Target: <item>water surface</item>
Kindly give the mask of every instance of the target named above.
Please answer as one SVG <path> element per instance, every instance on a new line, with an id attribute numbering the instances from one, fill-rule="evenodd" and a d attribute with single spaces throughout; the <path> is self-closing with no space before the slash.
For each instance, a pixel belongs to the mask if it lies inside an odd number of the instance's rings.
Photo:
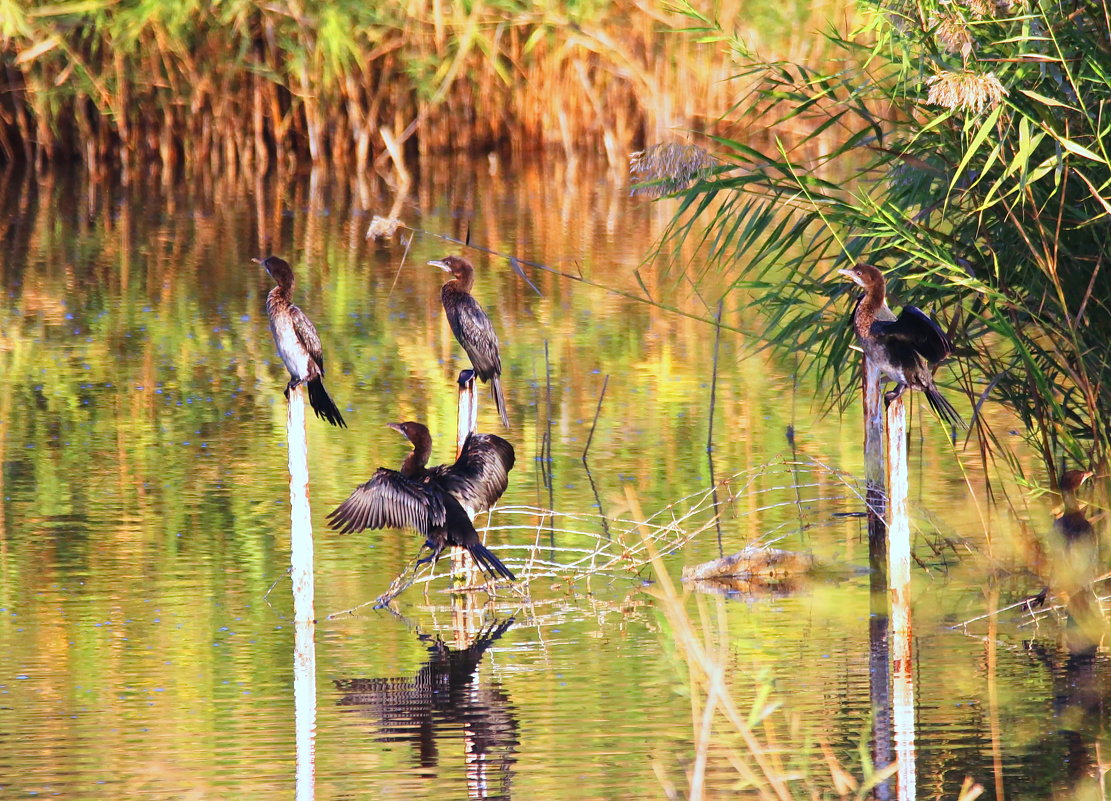
<path id="1" fill-rule="evenodd" d="M 394 201 L 384 186 L 317 177 L 128 187 L 89 183 L 80 172 L 37 179 L 11 172 L 3 175 L 0 427 L 0 785 L 3 797 L 160 798 L 286 797 L 293 794 L 292 604 L 289 593 L 284 381 L 262 310 L 269 279 L 249 259 L 268 249 L 289 259 L 298 273 L 296 299 L 318 325 L 328 358 L 327 384 L 351 427 L 343 432 L 309 419 L 319 616 L 375 598 L 417 551 L 415 535 L 390 531 L 341 536 L 325 528 L 324 515 L 379 465 L 397 466 L 407 447 L 386 422 L 416 419 L 432 429 L 437 462 L 452 458 L 456 403 L 453 375 L 465 364 L 438 306 L 442 273 L 424 263 L 460 248 L 428 234 L 380 245 L 363 241 L 369 219 Z M 476 292 L 500 333 L 517 465 L 489 540 L 517 568 L 532 554 L 567 561 L 564 550 L 635 532 L 634 512 L 680 517 L 711 484 L 706 449 L 714 350 L 713 301 L 643 262 L 672 208 L 627 197 L 620 178 L 590 166 L 543 162 L 495 171 L 485 162 L 450 164 L 424 178 L 400 211 L 409 226 L 462 239 L 683 309 L 688 317 L 528 266 L 532 289 L 501 259 L 476 253 Z M 363 608 L 317 627 L 317 798 L 663 798 L 669 781 L 683 787 L 694 740 L 687 671 L 652 597 L 651 568 L 570 581 L 556 577 L 532 582 L 527 596 L 473 597 L 468 610 L 453 609 L 444 580 L 412 588 L 398 599 L 398 616 Z M 831 785 L 821 741 L 856 775 L 870 726 L 866 544 L 853 493 L 862 465 L 858 419 L 827 412 L 824 391 L 793 378 L 793 364 L 759 350 L 758 340 L 728 330 L 721 335 L 713 436 L 715 478 L 743 474 L 718 532 L 697 514 L 678 528 L 700 533 L 664 562 L 671 572 L 761 539 L 814 552 L 835 571 L 784 590 L 692 598 L 688 605 L 727 626 L 729 682 L 743 709 L 765 689 L 783 705 L 777 725 L 819 787 Z M 1030 545 L 1050 529 L 1050 502 L 1029 502 L 1012 489 L 1018 513 L 988 503 L 975 449 L 954 451 L 941 427 L 917 408 L 912 443 L 920 797 L 954 797 L 966 775 L 983 784 L 988 798 L 1077 797 L 1103 735 L 1104 655 L 1069 657 L 1050 622 L 1034 629 L 1017 612 L 964 630 L 950 626 L 1040 590 Z M 716 731 L 708 792 L 723 796 L 739 786 L 727 758 L 739 741 L 724 725 Z M 753 332 L 760 324 L 733 295 L 723 317 L 732 328 Z M 606 375 L 610 379 L 585 470 L 582 457 Z M 502 433 L 485 392 L 479 429 Z M 546 523 L 535 507 L 585 517 Z"/>

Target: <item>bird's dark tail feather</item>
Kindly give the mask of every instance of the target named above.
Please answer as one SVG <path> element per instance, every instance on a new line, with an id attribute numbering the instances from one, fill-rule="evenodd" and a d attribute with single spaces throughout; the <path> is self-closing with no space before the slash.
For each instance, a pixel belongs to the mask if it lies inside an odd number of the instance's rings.
<path id="1" fill-rule="evenodd" d="M 959 414 L 943 395 L 935 388 L 931 388 L 924 391 L 930 405 L 938 416 L 943 420 L 960 429 L 965 429 L 969 428 Z"/>
<path id="2" fill-rule="evenodd" d="M 496 406 L 503 424 L 506 429 L 510 429 L 510 424 L 502 388 L 500 382 L 500 377 L 494 374 L 491 379 L 492 389 Z"/>
<path id="3" fill-rule="evenodd" d="M 475 560 L 486 573 L 491 576 L 498 574 L 511 581 L 515 581 L 515 575 L 490 551 L 482 543 L 476 543 L 471 545 L 467 548 Z"/>
<path id="4" fill-rule="evenodd" d="M 324 419 L 332 425 L 347 428 L 346 424 L 339 410 L 324 387 L 320 376 L 307 381 L 307 387 L 310 405 L 317 416 Z"/>

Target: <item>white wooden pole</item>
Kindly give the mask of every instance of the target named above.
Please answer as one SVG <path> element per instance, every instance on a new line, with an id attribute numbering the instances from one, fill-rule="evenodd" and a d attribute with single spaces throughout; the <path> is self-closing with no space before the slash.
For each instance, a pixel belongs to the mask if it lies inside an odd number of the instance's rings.
<path id="1" fill-rule="evenodd" d="M 460 371 L 458 382 L 459 389 L 457 419 L 457 460 L 461 453 L 468 436 L 477 429 L 477 404 L 476 381 L 472 370 Z M 470 584 L 471 569 L 475 566 L 469 552 L 461 548 L 453 548 L 451 556 L 453 574 L 459 573 L 466 577 L 465 583 Z"/>
<path id="2" fill-rule="evenodd" d="M 291 528 L 291 574 L 294 602 L 294 629 L 295 633 L 294 680 L 296 765 L 295 798 L 299 801 L 310 801 L 314 797 L 316 692 L 313 544 L 308 488 L 309 482 L 304 394 L 300 386 L 290 392 L 287 422 L 288 464 L 290 476 Z"/>
<path id="3" fill-rule="evenodd" d="M 309 482 L 304 394 L 303 388 L 299 386 L 290 392 L 287 423 L 288 463 L 290 479 L 291 527 L 291 572 L 294 600 L 294 622 L 312 622 L 314 618 L 314 587 L 312 527 L 308 491 Z"/>
<path id="4" fill-rule="evenodd" d="M 460 372 L 457 423 L 457 450 L 456 459 L 460 455 L 467 438 L 477 427 L 477 400 L 475 382 L 473 371 Z"/>
<path id="5" fill-rule="evenodd" d="M 884 438 L 884 410 L 880 369 L 865 356 L 862 361 L 865 434 L 864 442 L 866 493 L 870 566 L 872 570 L 873 591 L 886 595 L 886 574 L 887 532 L 885 520 L 886 498 L 885 485 Z M 882 584 L 877 587 L 877 579 Z"/>
<path id="6" fill-rule="evenodd" d="M 911 551 L 908 496 L 909 484 L 907 461 L 907 428 L 906 411 L 903 396 L 889 403 L 887 412 L 888 564 L 889 597 L 891 604 L 892 709 L 895 750 L 898 763 L 897 781 L 898 799 L 914 799 L 916 782 L 915 749 L 914 668 L 913 635 L 910 609 Z"/>
<path id="7" fill-rule="evenodd" d="M 884 518 L 886 511 L 884 444 L 885 431 L 881 376 L 880 369 L 865 356 L 862 360 L 863 388 L 865 473 L 870 575 L 869 676 L 873 722 L 872 741 L 873 766 L 878 770 L 892 764 L 891 692 L 889 630 L 889 607 L 887 573 L 887 526 Z M 874 789 L 873 796 L 881 801 L 891 798 L 890 780 L 884 780 Z"/>

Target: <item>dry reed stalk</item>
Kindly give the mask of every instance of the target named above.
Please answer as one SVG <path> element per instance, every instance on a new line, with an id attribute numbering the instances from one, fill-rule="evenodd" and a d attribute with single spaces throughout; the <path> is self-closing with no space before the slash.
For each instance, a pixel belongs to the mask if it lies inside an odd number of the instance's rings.
<path id="1" fill-rule="evenodd" d="M 0 32 L 0 62 L 6 66 L 6 102 L 0 115 L 0 158 L 45 161 L 74 156 L 125 167 L 129 172 L 149 163 L 171 169 L 180 153 L 189 167 L 245 170 L 270 168 L 274 161 L 353 164 L 360 172 L 386 152 L 387 143 L 375 132 L 389 131 L 397 148 L 413 135 L 421 157 L 445 150 L 482 150 L 509 144 L 519 151 L 561 146 L 570 153 L 585 148 L 603 152 L 615 167 L 636 144 L 663 140 L 677 129 L 701 129 L 735 98 L 737 86 L 726 80 L 737 71 L 735 55 L 719 44 L 701 44 L 684 35 L 660 36 L 661 27 L 684 28 L 684 18 L 631 0 L 620 0 L 572 20 L 561 6 L 529 7 L 510 13 L 495 5 L 451 6 L 436 2 L 372 8 L 300 4 L 283 7 L 251 0 L 226 11 L 232 20 L 204 14 L 168 25 L 160 14 L 112 5 L 34 14 Z M 743 20 L 740 3 L 725 2 L 719 10 L 724 21 Z M 792 32 L 779 47 L 787 56 L 808 38 Z"/>

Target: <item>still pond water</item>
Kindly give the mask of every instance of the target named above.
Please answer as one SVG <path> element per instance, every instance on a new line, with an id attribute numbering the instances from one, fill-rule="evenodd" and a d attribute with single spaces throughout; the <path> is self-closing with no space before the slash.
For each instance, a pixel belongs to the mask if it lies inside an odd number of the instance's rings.
<path id="1" fill-rule="evenodd" d="M 289 552 L 284 383 L 262 306 L 270 281 L 249 259 L 265 249 L 288 257 L 299 275 L 295 299 L 317 324 L 328 356 L 328 386 L 350 425 L 346 431 L 309 419 L 318 616 L 360 605 L 381 593 L 417 550 L 415 535 L 390 531 L 341 536 L 327 529 L 323 516 L 379 465 L 398 466 L 407 446 L 386 422 L 415 419 L 430 425 L 436 462 L 452 459 L 456 404 L 453 376 L 464 364 L 438 305 L 442 274 L 424 263 L 460 249 L 427 233 L 378 246 L 363 240 L 370 217 L 392 205 L 385 188 L 322 178 L 122 188 L 91 184 L 80 174 L 41 178 L 1 175 L 0 342 L 0 798 L 291 798 L 295 769 Z M 741 333 L 721 334 L 713 440 L 715 478 L 740 474 L 718 532 L 701 512 L 683 517 L 711 483 L 706 447 L 715 341 L 710 300 L 651 265 L 636 273 L 673 207 L 629 198 L 620 178 L 584 165 L 538 162 L 512 170 L 482 161 L 426 176 L 400 209 L 405 223 L 533 261 L 684 310 L 689 317 L 527 266 L 534 290 L 502 260 L 475 253 L 478 296 L 500 333 L 517 464 L 489 539 L 512 566 L 569 561 L 577 551 L 636 544 L 635 513 L 679 518 L 691 541 L 663 561 L 671 574 L 759 539 L 814 553 L 834 571 L 776 591 L 690 596 L 692 616 L 725 621 L 729 685 L 742 709 L 770 692 L 780 745 L 792 750 L 797 794 L 833 785 L 820 742 L 857 778 L 870 729 L 867 553 L 854 477 L 863 473 L 858 416 L 827 411 L 824 395 Z M 589 577 L 536 579 L 522 595 L 480 596 L 462 624 L 441 579 L 405 592 L 394 615 L 365 608 L 317 625 L 316 798 L 644 799 L 683 787 L 695 753 L 688 671 L 652 595 L 652 568 L 634 565 Z M 961 629 L 952 626 L 1041 589 L 1041 580 L 1024 569 L 1051 522 L 1051 503 L 1011 490 L 1018 512 L 989 505 L 975 448 L 953 450 L 940 426 L 916 408 L 911 446 L 916 555 L 915 594 L 918 796 L 951 799 L 969 776 L 992 798 L 1098 798 L 1089 778 L 1103 737 L 1104 654 L 1080 665 L 1061 650 L 1053 623 L 1029 626 L 1014 612 Z M 728 759 L 739 738 L 720 723 L 709 758 L 707 797 L 746 792 Z M 744 331 L 757 326 L 737 295 L 726 301 L 725 322 Z M 479 429 L 503 433 L 484 392 Z M 585 469 L 582 457 L 606 376 L 608 384 Z"/>

